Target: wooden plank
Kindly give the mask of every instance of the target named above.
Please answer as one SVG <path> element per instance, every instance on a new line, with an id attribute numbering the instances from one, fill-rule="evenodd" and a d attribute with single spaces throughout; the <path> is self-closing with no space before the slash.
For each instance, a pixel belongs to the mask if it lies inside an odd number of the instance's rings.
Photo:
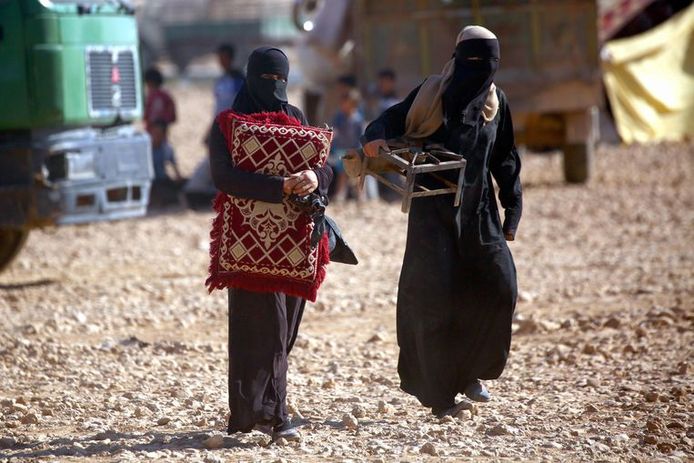
<path id="1" fill-rule="evenodd" d="M 425 164 L 413 166 L 414 172 L 418 174 L 424 173 L 437 172 L 449 170 L 455 170 L 465 167 L 465 161 L 448 161 L 437 165 Z"/>
<path id="2" fill-rule="evenodd" d="M 451 188 L 452 189 L 442 189 L 434 190 L 423 192 L 413 192 L 412 197 L 413 198 L 425 197 L 429 197 L 436 196 L 444 194 L 450 194 L 452 195 L 456 193 L 456 190 Z"/>
<path id="3" fill-rule="evenodd" d="M 373 173 L 368 174 L 372 176 L 375 178 L 386 186 L 390 188 L 400 194 L 404 194 L 405 193 L 405 189 L 398 185 L 393 183 L 384 177 L 379 174 Z"/>

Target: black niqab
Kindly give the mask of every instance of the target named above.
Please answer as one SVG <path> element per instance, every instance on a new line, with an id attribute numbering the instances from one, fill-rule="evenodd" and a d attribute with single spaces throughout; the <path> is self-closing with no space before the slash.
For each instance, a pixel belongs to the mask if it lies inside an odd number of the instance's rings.
<path id="1" fill-rule="evenodd" d="M 461 44 L 456 57 L 477 56 L 488 59 L 456 67 L 456 87 L 450 89 L 461 109 L 457 127 L 449 120 L 427 139 L 431 143 L 443 143 L 446 149 L 462 154 L 467 161 L 462 204 L 455 208 L 451 194 L 414 199 L 409 214 L 406 248 L 398 288 L 397 311 L 397 339 L 400 350 L 398 368 L 402 390 L 416 396 L 423 405 L 440 409 L 452 406 L 457 395 L 465 390 L 471 381 L 497 378 L 503 372 L 510 350 L 513 315 L 517 297 L 517 280 L 513 258 L 504 240 L 504 233 L 515 235 L 522 211 L 522 196 L 520 179 L 521 161 L 514 144 L 513 125 L 507 100 L 501 89 L 497 89 L 498 111 L 494 119 L 484 124 L 481 115 L 470 121 L 471 110 L 480 99 L 482 108 L 496 66 L 491 53 L 487 55 L 467 47 L 479 39 L 468 39 Z M 397 138 L 406 134 L 407 117 L 420 91 L 417 87 L 400 103 L 388 109 L 366 129 L 364 141 Z M 505 210 L 503 227 L 499 213 L 494 179 L 498 187 L 498 199 Z M 421 181 L 429 188 L 437 188 L 437 183 L 422 175 Z"/>
<path id="2" fill-rule="evenodd" d="M 287 56 L 280 49 L 271 47 L 262 47 L 253 51 L 248 60 L 246 81 L 236 98 L 233 105 L 234 111 L 246 114 L 274 111 L 285 111 L 288 103 L 287 94 L 287 79 L 289 71 L 289 64 Z M 280 75 L 284 80 L 263 79 L 262 74 Z"/>
<path id="3" fill-rule="evenodd" d="M 464 123 L 468 125 L 475 125 L 478 121 L 485 102 L 488 91 L 498 67 L 500 54 L 498 39 L 470 39 L 459 42 L 455 51 L 455 69 L 452 79 L 444 93 L 443 101 L 446 118 L 449 125 L 454 127 Z"/>

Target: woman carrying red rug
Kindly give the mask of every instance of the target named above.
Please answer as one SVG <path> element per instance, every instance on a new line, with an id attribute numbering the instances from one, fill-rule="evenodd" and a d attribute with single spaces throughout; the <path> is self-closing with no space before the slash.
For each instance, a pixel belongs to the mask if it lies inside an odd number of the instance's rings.
<path id="1" fill-rule="evenodd" d="M 260 426 L 272 426 L 273 438 L 299 439 L 300 435 L 288 419 L 286 400 L 288 357 L 297 335 L 306 300 L 283 292 L 259 292 L 230 287 L 228 291 L 229 329 L 229 404 L 231 413 L 227 432 L 249 432 Z M 301 196 L 317 191 L 325 195 L 333 175 L 329 166 L 306 170 L 285 177 L 260 174 L 239 169 L 234 165 L 225 135 L 219 125 L 215 124 L 210 135 L 210 160 L 212 177 L 218 190 L 233 197 L 275 204 L 281 204 L 286 195 L 295 194 Z M 231 109 L 237 114 L 283 113 L 307 126 L 307 121 L 300 109 L 288 104 L 286 91 L 289 65 L 286 55 L 278 48 L 265 47 L 256 49 L 250 56 L 247 67 L 247 81 L 240 91 Z"/>

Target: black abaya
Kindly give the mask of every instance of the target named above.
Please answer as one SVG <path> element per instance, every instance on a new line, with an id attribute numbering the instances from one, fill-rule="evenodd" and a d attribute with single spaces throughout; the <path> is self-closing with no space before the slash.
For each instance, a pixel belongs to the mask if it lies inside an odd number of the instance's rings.
<path id="1" fill-rule="evenodd" d="M 231 287 L 228 291 L 229 329 L 228 341 L 229 357 L 228 387 L 230 414 L 228 432 L 250 432 L 257 425 L 272 425 L 280 429 L 288 425 L 286 399 L 288 356 L 296 339 L 306 300 L 276 292 L 270 293 L 253 292 Z M 306 118 L 299 109 L 287 103 L 283 92 L 286 82 L 262 79 L 259 74 L 268 73 L 286 76 L 288 64 L 283 53 L 275 48 L 262 48 L 255 51 L 249 59 L 247 83 L 237 97 L 232 110 L 242 114 L 264 111 L 282 111 L 307 125 Z M 212 178 L 218 190 L 237 197 L 275 203 L 283 201 L 283 178 L 243 171 L 236 168 L 228 151 L 226 141 L 219 127 L 216 123 L 210 134 L 210 161 Z M 326 166 L 314 170 L 318 179 L 318 191 L 325 195 L 332 180 L 332 168 Z"/>
<path id="2" fill-rule="evenodd" d="M 231 415 L 228 428 L 229 432 L 250 432 L 256 424 L 281 425 L 287 421 L 286 392 L 287 359 L 297 334 L 306 300 L 279 293 L 261 293 L 229 288 L 229 365 L 228 386 Z M 283 200 L 282 178 L 241 171 L 235 168 L 228 152 L 225 139 L 216 123 L 211 132 L 210 147 L 212 178 L 220 191 L 239 197 L 276 203 Z M 320 194 L 326 194 L 332 178 L 332 169 L 327 166 L 314 171 L 318 177 Z M 297 109 L 289 105 L 287 113 L 305 122 L 303 114 Z"/>
<path id="3" fill-rule="evenodd" d="M 259 293 L 230 288 L 229 293 L 229 336 L 228 340 L 229 358 L 229 405 L 231 412 L 229 432 L 250 432 L 256 424 L 282 425 L 287 420 L 286 394 L 287 384 L 288 356 L 296 338 L 306 301 L 300 298 L 288 296 L 282 293 Z"/>
<path id="4" fill-rule="evenodd" d="M 462 205 L 456 209 L 451 195 L 414 199 L 409 215 L 407 245 L 400 278 L 397 307 L 397 332 L 400 351 L 398 370 L 403 390 L 416 396 L 423 405 L 439 409 L 451 407 L 457 393 L 462 393 L 469 383 L 477 379 L 495 379 L 502 373 L 508 356 L 511 338 L 511 324 L 517 294 L 515 265 L 503 234 L 515 235 L 521 213 L 520 159 L 514 145 L 510 111 L 504 93 L 498 89 L 499 110 L 494 120 L 484 125 L 481 118 L 475 124 L 444 124 L 430 138 L 431 142 L 444 144 L 450 150 L 462 154 L 467 161 Z M 367 141 L 400 137 L 405 132 L 405 118 L 416 94 L 416 88 L 404 101 L 392 107 L 368 127 L 364 137 Z M 503 227 L 497 208 L 492 176 L 499 186 L 499 198 L 506 211 Z M 473 100 L 464 112 L 474 113 L 479 100 Z"/>

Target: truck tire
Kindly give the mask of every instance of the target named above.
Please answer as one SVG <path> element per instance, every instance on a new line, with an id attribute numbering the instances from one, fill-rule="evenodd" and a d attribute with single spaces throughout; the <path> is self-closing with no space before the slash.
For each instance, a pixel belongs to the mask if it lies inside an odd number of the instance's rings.
<path id="1" fill-rule="evenodd" d="M 563 146 L 563 168 L 565 181 L 569 183 L 585 183 L 590 177 L 592 172 L 593 156 L 594 149 L 592 144 L 581 143 L 577 144 L 568 144 Z"/>
<path id="2" fill-rule="evenodd" d="M 21 249 L 24 245 L 27 239 L 29 232 L 28 230 L 11 228 L 0 228 L 0 272 L 4 271 L 18 254 Z"/>

